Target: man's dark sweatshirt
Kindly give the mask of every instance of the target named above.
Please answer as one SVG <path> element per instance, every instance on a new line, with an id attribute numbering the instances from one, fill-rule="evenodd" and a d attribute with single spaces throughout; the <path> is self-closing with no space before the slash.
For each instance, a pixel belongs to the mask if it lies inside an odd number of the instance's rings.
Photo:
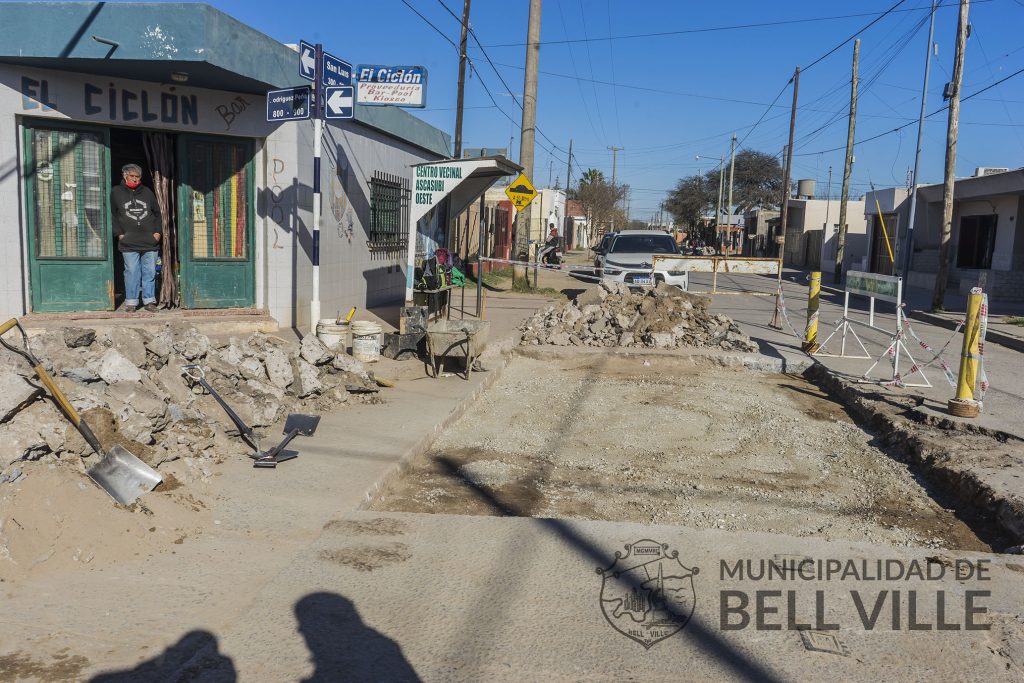
<path id="1" fill-rule="evenodd" d="M 153 238 L 153 233 L 162 234 L 160 212 L 154 193 L 147 187 L 140 185 L 132 190 L 123 183 L 113 188 L 110 194 L 113 230 L 120 252 L 145 252 L 157 250 L 159 242 Z M 123 239 L 117 239 L 123 234 Z"/>

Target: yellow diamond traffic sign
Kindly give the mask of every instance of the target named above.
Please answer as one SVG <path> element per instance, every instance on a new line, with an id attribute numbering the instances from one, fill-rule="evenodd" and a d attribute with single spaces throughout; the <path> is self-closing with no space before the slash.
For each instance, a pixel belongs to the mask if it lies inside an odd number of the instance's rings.
<path id="1" fill-rule="evenodd" d="M 504 191 L 517 210 L 521 210 L 531 203 L 538 193 L 526 175 L 521 173 L 511 185 Z"/>

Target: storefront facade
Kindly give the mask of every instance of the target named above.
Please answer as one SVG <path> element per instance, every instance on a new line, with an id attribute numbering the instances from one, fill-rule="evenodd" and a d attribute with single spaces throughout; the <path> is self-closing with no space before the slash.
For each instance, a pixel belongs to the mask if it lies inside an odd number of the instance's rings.
<path id="1" fill-rule="evenodd" d="M 312 188 L 312 122 L 266 123 L 266 89 L 296 85 L 298 57 L 293 50 L 206 6 L 81 3 L 8 3 L 0 7 L 0 38 L 10 39 L 0 51 L 0 235 L 8 249 L 0 267 L 0 315 L 115 310 L 124 298 L 121 260 L 111 233 L 109 194 L 126 162 L 143 166 L 143 182 L 157 194 L 168 238 L 161 250 L 163 272 L 158 277 L 161 302 L 192 309 L 265 309 L 283 325 L 310 330 L 310 301 L 313 289 Z M 323 311 L 370 305 L 403 298 L 413 164 L 445 158 L 449 137 L 400 110 L 385 107 L 360 110 L 356 120 L 326 125 L 323 139 L 320 286 Z M 82 38 L 81 28 L 119 46 L 111 59 L 97 60 L 93 52 L 110 48 Z M 46 23 L 66 22 L 66 30 L 32 31 Z M 230 36 L 228 44 L 206 45 L 207 35 Z M 166 21 L 154 31 L 154 11 Z"/>

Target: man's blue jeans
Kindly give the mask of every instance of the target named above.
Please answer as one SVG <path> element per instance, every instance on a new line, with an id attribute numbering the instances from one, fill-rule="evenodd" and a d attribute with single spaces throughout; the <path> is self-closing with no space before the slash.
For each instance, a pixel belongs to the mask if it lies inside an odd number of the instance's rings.
<path id="1" fill-rule="evenodd" d="M 140 286 L 143 305 L 152 303 L 156 303 L 155 294 L 155 282 L 157 250 L 145 252 L 123 252 L 124 264 L 124 277 L 126 293 L 125 305 L 138 307 Z"/>

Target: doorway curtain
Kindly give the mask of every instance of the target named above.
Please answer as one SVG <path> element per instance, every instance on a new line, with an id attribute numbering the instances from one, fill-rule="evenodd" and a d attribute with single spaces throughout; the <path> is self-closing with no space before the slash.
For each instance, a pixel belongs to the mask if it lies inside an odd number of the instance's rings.
<path id="1" fill-rule="evenodd" d="M 175 308 L 180 306 L 180 291 L 178 281 L 179 263 L 177 227 L 176 215 L 174 141 L 170 134 L 154 132 L 145 132 L 142 137 L 148 164 L 152 172 L 153 189 L 161 215 L 162 228 L 161 253 L 162 265 L 160 277 L 160 287 L 159 304 L 165 308 Z"/>

